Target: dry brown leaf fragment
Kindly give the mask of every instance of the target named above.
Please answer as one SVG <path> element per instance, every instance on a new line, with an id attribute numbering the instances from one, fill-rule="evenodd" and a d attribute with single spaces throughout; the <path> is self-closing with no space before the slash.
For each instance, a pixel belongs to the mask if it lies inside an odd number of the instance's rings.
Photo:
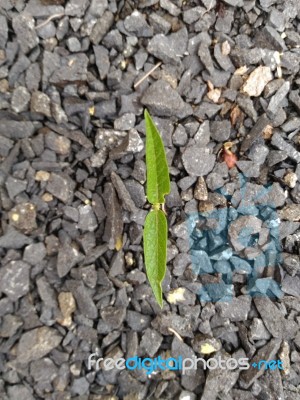
<path id="1" fill-rule="evenodd" d="M 224 117 L 231 109 L 232 107 L 232 103 L 228 101 L 224 101 L 223 106 L 222 104 L 222 108 L 220 112 L 220 116 Z M 219 103 L 221 103 L 220 101 Z"/>
<path id="2" fill-rule="evenodd" d="M 234 75 L 238 75 L 241 76 L 245 74 L 245 72 L 246 74 L 249 68 L 247 66 L 243 66 L 239 68 L 234 72 Z"/>
<path id="3" fill-rule="evenodd" d="M 242 88 L 242 92 L 246 93 L 247 94 L 251 97 L 252 96 L 256 97 L 260 96 L 268 82 L 270 82 L 273 78 L 272 72 L 270 67 L 260 66 L 253 71 L 252 71 Z"/>
<path id="4" fill-rule="evenodd" d="M 207 97 L 214 103 L 218 103 L 220 99 L 221 95 L 221 90 L 219 89 L 214 89 L 212 90 L 207 93 Z"/>
<path id="5" fill-rule="evenodd" d="M 269 140 L 272 137 L 273 133 L 273 127 L 271 125 L 267 125 L 265 129 L 263 131 L 263 137 L 265 140 Z"/>
<path id="6" fill-rule="evenodd" d="M 223 55 L 226 56 L 230 54 L 231 48 L 231 47 L 228 41 L 227 40 L 223 42 L 221 46 L 221 50 Z"/>
<path id="7" fill-rule="evenodd" d="M 122 237 L 118 237 L 116 240 L 115 244 L 115 248 L 118 252 L 119 251 L 121 250 L 123 245 L 123 241 Z"/>
<path id="8" fill-rule="evenodd" d="M 294 188 L 296 185 L 298 179 L 297 174 L 291 171 L 284 176 L 284 179 L 283 179 L 287 186 L 291 187 L 289 188 Z"/>
<path id="9" fill-rule="evenodd" d="M 221 96 L 221 90 L 217 88 L 214 88 L 214 86 L 211 81 L 208 80 L 207 82 L 208 90 L 207 96 L 209 100 L 210 100 L 215 103 L 219 103 L 218 102 Z"/>
<path id="10" fill-rule="evenodd" d="M 63 317 L 64 318 L 57 318 L 56 320 L 59 324 L 63 326 L 70 327 L 72 323 L 72 315 L 76 310 L 76 303 L 72 293 L 70 292 L 60 292 L 58 296 L 58 301 L 60 310 Z"/>
<path id="11" fill-rule="evenodd" d="M 233 107 L 231 111 L 230 116 L 232 126 L 235 126 L 237 123 L 241 118 L 243 113 L 242 112 L 238 105 L 237 105 Z"/>
<path id="12" fill-rule="evenodd" d="M 214 89 L 214 87 L 213 83 L 209 80 L 208 79 L 207 84 L 209 91 L 210 91 Z"/>

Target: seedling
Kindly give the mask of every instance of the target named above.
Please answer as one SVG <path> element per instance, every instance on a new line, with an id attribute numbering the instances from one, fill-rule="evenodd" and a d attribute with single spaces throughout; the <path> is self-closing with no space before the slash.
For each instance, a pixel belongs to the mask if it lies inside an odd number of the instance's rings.
<path id="1" fill-rule="evenodd" d="M 148 201 L 153 205 L 145 220 L 143 236 L 144 250 L 144 257 L 147 277 L 158 304 L 162 307 L 163 301 L 161 284 L 164 278 L 166 271 L 167 245 L 167 237 L 168 229 L 166 216 L 164 211 L 165 195 L 170 192 L 170 181 L 167 161 L 163 143 L 159 132 L 147 110 L 145 110 L 144 114 L 146 129 L 146 165 L 147 173 L 146 194 Z"/>

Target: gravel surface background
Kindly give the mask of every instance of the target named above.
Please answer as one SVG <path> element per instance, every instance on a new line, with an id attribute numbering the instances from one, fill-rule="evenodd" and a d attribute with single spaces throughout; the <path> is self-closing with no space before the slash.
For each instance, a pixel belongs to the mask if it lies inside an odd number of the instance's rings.
<path id="1" fill-rule="evenodd" d="M 179 399 L 184 400 L 300 400 L 300 90 L 300 0 L 126 0 L 0 0 L 0 395 L 0 399 L 107 400 Z M 157 305 L 147 282 L 143 261 L 142 234 L 144 219 L 150 208 L 145 196 L 145 126 L 142 113 L 147 106 L 163 137 L 171 176 L 171 192 L 166 201 L 169 229 L 167 274 L 163 283 L 164 305 L 162 310 Z M 177 371 L 158 371 L 148 376 L 144 370 L 88 369 L 88 355 L 95 352 L 104 358 L 155 357 L 247 357 L 252 361 L 280 359 L 285 370 L 194 369 L 184 375 Z M 230 150 L 224 149 L 224 143 L 231 141 Z"/>

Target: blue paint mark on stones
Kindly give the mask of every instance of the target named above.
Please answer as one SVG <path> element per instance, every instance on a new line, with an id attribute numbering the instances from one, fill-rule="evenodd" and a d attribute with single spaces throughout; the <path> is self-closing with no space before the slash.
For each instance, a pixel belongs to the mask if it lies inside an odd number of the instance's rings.
<path id="1" fill-rule="evenodd" d="M 281 250 L 279 230 L 280 220 L 269 196 L 272 186 L 260 187 L 256 192 L 244 176 L 240 173 L 239 178 L 240 189 L 230 196 L 223 187 L 216 191 L 227 198 L 228 206 L 214 210 L 210 212 L 188 214 L 186 222 L 190 248 L 190 255 L 194 274 L 198 275 L 203 285 L 198 295 L 201 301 L 210 301 L 214 302 L 229 301 L 236 296 L 234 282 L 239 286 L 244 286 L 244 293 L 252 296 L 282 297 L 283 293 L 279 285 L 273 277 L 272 270 L 281 262 Z"/>

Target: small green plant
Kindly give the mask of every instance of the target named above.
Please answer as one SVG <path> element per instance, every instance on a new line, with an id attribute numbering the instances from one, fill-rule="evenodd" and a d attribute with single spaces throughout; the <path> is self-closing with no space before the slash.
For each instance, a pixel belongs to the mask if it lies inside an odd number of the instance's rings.
<path id="1" fill-rule="evenodd" d="M 144 250 L 144 257 L 147 276 L 155 297 L 160 306 L 163 304 L 161 284 L 164 278 L 166 271 L 167 245 L 167 237 L 168 229 L 166 216 L 162 208 L 165 202 L 164 196 L 170 192 L 170 181 L 167 161 L 163 143 L 159 132 L 147 110 L 145 110 L 144 114 L 146 129 L 146 165 L 147 173 L 146 194 L 148 201 L 152 204 L 152 208 L 145 220 L 143 236 Z"/>

